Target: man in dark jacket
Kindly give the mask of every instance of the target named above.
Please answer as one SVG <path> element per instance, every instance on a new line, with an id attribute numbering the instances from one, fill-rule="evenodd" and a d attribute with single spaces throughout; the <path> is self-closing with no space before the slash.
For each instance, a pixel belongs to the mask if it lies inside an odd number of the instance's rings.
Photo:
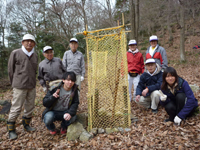
<path id="1" fill-rule="evenodd" d="M 50 130 L 50 134 L 54 135 L 55 134 L 57 133 L 55 126 L 53 122 L 58 120 L 61 121 L 61 134 L 65 134 L 67 130 L 67 127 L 74 121 L 75 121 L 76 116 L 76 112 L 79 104 L 78 87 L 75 83 L 76 81 L 76 76 L 74 72 L 67 72 L 65 73 L 64 73 L 62 81 L 59 86 L 55 88 L 47 93 L 43 100 L 43 104 L 46 108 L 44 112 L 43 113 L 44 118 L 43 120 L 48 130 Z"/>
<path id="2" fill-rule="evenodd" d="M 38 79 L 40 83 L 43 88 L 43 91 L 46 92 L 49 90 L 51 90 L 57 86 L 62 80 L 61 81 L 64 72 L 66 71 L 64 67 L 60 58 L 54 57 L 54 51 L 52 47 L 50 46 L 45 46 L 43 49 L 43 54 L 45 58 L 44 60 L 39 63 Z"/>
<path id="3" fill-rule="evenodd" d="M 141 75 L 139 83 L 136 90 L 136 103 L 137 103 L 147 108 L 151 108 L 153 113 L 157 113 L 157 108 L 160 100 L 159 97 L 160 94 L 158 90 L 160 89 L 162 82 L 162 76 L 161 67 L 156 63 L 154 59 L 147 59 L 145 63 L 145 70 L 143 74 Z"/>

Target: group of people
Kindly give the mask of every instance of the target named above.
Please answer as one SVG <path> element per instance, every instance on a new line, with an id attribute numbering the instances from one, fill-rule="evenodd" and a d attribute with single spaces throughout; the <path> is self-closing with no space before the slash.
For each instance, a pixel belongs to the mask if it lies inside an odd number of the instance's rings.
<path id="1" fill-rule="evenodd" d="M 137 42 L 134 40 L 130 40 L 128 45 L 130 49 L 127 51 L 128 73 L 129 89 L 129 93 L 130 101 L 133 100 L 138 104 L 146 108 L 150 108 L 153 113 L 157 113 L 159 104 L 163 105 L 166 111 L 169 116 L 170 117 L 164 120 L 166 122 L 171 121 L 178 125 L 189 116 L 193 115 L 195 111 L 198 111 L 198 102 L 193 93 L 187 81 L 182 78 L 178 76 L 176 70 L 172 67 L 168 67 L 167 55 L 165 49 L 158 44 L 158 40 L 157 36 L 153 35 L 149 38 L 150 45 L 147 49 L 145 57 L 145 64 L 142 55 L 137 48 Z M 134 91 L 132 95 L 132 87 L 134 84 Z"/>
<path id="2" fill-rule="evenodd" d="M 45 59 L 39 63 L 38 78 L 39 82 L 43 88 L 43 91 L 46 92 L 46 96 L 43 99 L 43 104 L 46 108 L 42 114 L 42 118 L 48 130 L 50 130 L 50 134 L 55 135 L 57 131 L 54 124 L 54 121 L 61 120 L 61 128 L 60 133 L 65 134 L 69 125 L 76 119 L 76 112 L 78 108 L 79 102 L 79 90 L 81 87 L 81 83 L 84 79 L 85 73 L 85 66 L 84 57 L 82 53 L 77 50 L 78 46 L 78 40 L 75 38 L 71 38 L 69 42 L 70 49 L 64 53 L 63 60 L 54 56 L 54 49 L 50 46 L 45 46 L 43 49 L 43 54 Z M 31 127 L 30 124 L 32 116 L 34 110 L 36 93 L 36 78 L 38 62 L 38 57 L 34 49 L 36 42 L 35 38 L 32 34 L 27 34 L 23 36 L 22 43 L 22 47 L 11 52 L 10 57 L 8 63 L 8 72 L 11 84 L 13 88 L 13 98 L 11 107 L 7 122 L 7 127 L 9 134 L 9 139 L 17 139 L 17 134 L 15 126 L 15 122 L 20 114 L 23 107 L 24 107 L 24 113 L 22 119 L 22 123 L 26 131 L 35 131 L 35 128 Z"/>
<path id="3" fill-rule="evenodd" d="M 159 103 L 164 105 L 165 109 L 169 116 L 170 117 L 164 121 L 172 121 L 180 125 L 181 121 L 192 115 L 198 106 L 197 100 L 188 84 L 185 80 L 178 76 L 175 69 L 167 66 L 168 64 L 166 52 L 164 48 L 158 45 L 158 37 L 154 35 L 150 37 L 150 47 L 147 49 L 144 63 L 143 57 L 137 48 L 137 44 L 136 40 L 130 40 L 128 45 L 129 49 L 127 52 L 129 89 L 130 99 L 147 108 L 151 108 L 153 113 L 157 113 Z M 58 120 L 61 121 L 61 128 L 60 133 L 65 134 L 69 125 L 76 120 L 76 113 L 79 103 L 79 90 L 81 87 L 81 83 L 84 79 L 85 73 L 85 64 L 83 54 L 77 50 L 78 46 L 78 40 L 75 38 L 71 38 L 69 42 L 70 50 L 65 52 L 62 61 L 60 58 L 54 57 L 54 49 L 50 46 L 45 46 L 43 49 L 44 60 L 39 63 L 38 78 L 39 82 L 43 88 L 43 91 L 47 93 L 43 99 L 43 105 L 47 108 L 43 111 L 42 118 L 49 132 L 53 135 L 57 133 L 54 122 Z M 17 135 L 15 127 L 15 123 L 24 106 L 24 113 L 22 119 L 22 123 L 26 131 L 35 131 L 35 128 L 31 127 L 30 123 L 35 104 L 36 90 L 36 79 L 38 60 L 37 54 L 35 52 L 34 48 L 36 44 L 36 41 L 34 36 L 30 34 L 23 35 L 22 43 L 22 47 L 11 52 L 8 64 L 8 73 L 13 89 L 13 98 L 7 122 L 7 126 L 9 134 L 9 139 L 17 139 Z M 132 85 L 134 85 L 134 91 L 133 95 L 131 94 L 132 90 Z"/>

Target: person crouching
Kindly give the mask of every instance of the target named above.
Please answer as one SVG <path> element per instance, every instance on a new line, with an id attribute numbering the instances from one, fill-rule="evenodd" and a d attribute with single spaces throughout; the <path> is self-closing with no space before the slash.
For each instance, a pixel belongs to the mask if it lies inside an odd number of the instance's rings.
<path id="1" fill-rule="evenodd" d="M 157 113 L 158 103 L 159 105 L 160 98 L 159 94 L 160 94 L 158 90 L 160 89 L 162 82 L 162 76 L 161 67 L 156 63 L 154 59 L 147 59 L 145 63 L 145 70 L 143 74 L 141 75 L 140 80 L 137 87 L 136 92 L 136 103 L 137 103 L 145 107 L 146 108 L 151 108 L 153 113 Z"/>
<path id="2" fill-rule="evenodd" d="M 64 135 L 67 131 L 67 128 L 70 124 L 74 122 L 76 118 L 76 113 L 78 108 L 79 102 L 78 89 L 78 85 L 75 84 L 76 80 L 76 76 L 74 72 L 64 72 L 62 82 L 55 88 L 47 93 L 43 100 L 43 104 L 46 108 L 43 113 L 42 117 L 47 129 L 51 132 L 49 133 L 53 135 L 57 133 L 57 131 L 54 124 L 54 121 L 61 121 L 61 129 L 60 133 Z"/>

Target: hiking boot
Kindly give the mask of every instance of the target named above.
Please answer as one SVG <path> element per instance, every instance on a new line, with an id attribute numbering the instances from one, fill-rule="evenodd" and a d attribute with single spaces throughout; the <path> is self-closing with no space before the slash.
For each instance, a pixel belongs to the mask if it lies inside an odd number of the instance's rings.
<path id="1" fill-rule="evenodd" d="M 156 113 L 155 114 L 159 111 L 156 109 L 152 109 L 152 113 Z"/>
<path id="2" fill-rule="evenodd" d="M 174 122 L 172 121 L 168 118 L 169 119 L 165 119 L 164 122 L 170 122 L 168 121 Z"/>
<path id="3" fill-rule="evenodd" d="M 62 134 L 66 134 L 67 130 L 66 128 L 61 128 L 60 133 Z"/>
<path id="4" fill-rule="evenodd" d="M 11 140 L 17 139 L 18 136 L 17 135 L 15 131 L 15 122 L 7 122 L 7 128 L 9 132 L 9 139 L 13 139 Z"/>
<path id="5" fill-rule="evenodd" d="M 29 132 L 33 131 L 37 130 L 36 129 L 29 126 L 31 119 L 32 118 L 27 118 L 23 116 L 22 119 L 22 123 L 24 127 L 24 130 Z"/>
<path id="6" fill-rule="evenodd" d="M 53 135 L 54 135 L 58 132 L 55 130 L 50 130 L 50 134 Z"/>

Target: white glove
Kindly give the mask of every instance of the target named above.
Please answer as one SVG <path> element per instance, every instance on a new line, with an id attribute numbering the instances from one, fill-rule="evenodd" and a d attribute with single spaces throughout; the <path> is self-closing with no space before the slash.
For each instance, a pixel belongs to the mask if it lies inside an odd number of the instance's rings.
<path id="1" fill-rule="evenodd" d="M 67 116 L 67 114 L 64 114 L 63 118 L 65 119 Z"/>
<path id="2" fill-rule="evenodd" d="M 83 78 L 85 77 L 81 76 L 81 82 L 85 79 Z"/>
<path id="3" fill-rule="evenodd" d="M 43 91 L 46 92 L 47 90 L 47 88 L 45 87 L 43 87 Z"/>
<path id="4" fill-rule="evenodd" d="M 160 89 L 159 91 L 160 95 L 159 93 L 161 101 L 164 101 L 162 102 L 166 101 L 167 97 L 167 95 L 163 94 L 163 93 Z"/>
<path id="5" fill-rule="evenodd" d="M 174 118 L 174 123 L 178 125 L 180 125 L 180 124 L 182 120 L 182 119 L 177 116 Z"/>

